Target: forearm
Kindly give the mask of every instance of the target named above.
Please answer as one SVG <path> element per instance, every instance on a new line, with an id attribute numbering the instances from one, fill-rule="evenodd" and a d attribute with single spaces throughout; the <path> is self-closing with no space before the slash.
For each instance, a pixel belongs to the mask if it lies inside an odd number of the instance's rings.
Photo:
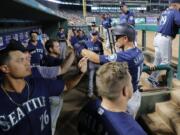
<path id="1" fill-rule="evenodd" d="M 74 60 L 75 56 L 74 57 L 74 52 L 72 53 L 70 53 L 66 59 L 65 59 L 63 63 L 60 67 L 60 71 L 59 69 L 60 72 L 59 75 L 62 74 L 66 73 L 72 64 Z"/>
<path id="2" fill-rule="evenodd" d="M 76 76 L 70 80 L 67 80 L 65 83 L 65 87 L 64 91 L 68 91 L 74 88 L 80 81 L 84 75 L 84 73 L 82 73 Z"/>
<path id="3" fill-rule="evenodd" d="M 100 63 L 99 55 L 93 52 L 86 49 L 83 49 L 81 52 L 81 53 L 83 57 L 87 57 L 88 59 L 89 60 L 95 63 Z"/>

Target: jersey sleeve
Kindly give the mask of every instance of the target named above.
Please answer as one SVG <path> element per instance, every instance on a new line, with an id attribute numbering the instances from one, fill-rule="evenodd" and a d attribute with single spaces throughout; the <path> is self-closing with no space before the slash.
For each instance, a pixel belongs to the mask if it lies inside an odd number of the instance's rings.
<path id="1" fill-rule="evenodd" d="M 47 81 L 46 79 L 44 83 L 47 83 L 45 84 L 48 89 L 49 96 L 58 96 L 62 93 L 64 89 L 65 83 L 63 80 L 59 79 L 57 80 L 47 79 Z"/>
<path id="2" fill-rule="evenodd" d="M 127 22 L 128 20 L 128 24 L 133 25 L 135 24 L 134 14 L 132 12 L 128 14 L 130 15 L 129 16 Z"/>
<path id="3" fill-rule="evenodd" d="M 113 54 L 111 55 L 100 55 L 99 57 L 101 65 L 102 64 L 109 62 L 113 62 L 117 61 L 117 54 Z"/>
<path id="4" fill-rule="evenodd" d="M 174 21 L 177 26 L 180 27 L 180 12 L 179 11 L 175 11 L 174 16 Z"/>
<path id="5" fill-rule="evenodd" d="M 104 51 L 102 43 L 100 43 L 100 54 L 103 55 L 104 53 Z"/>
<path id="6" fill-rule="evenodd" d="M 57 74 L 61 72 L 59 72 L 60 68 L 58 66 L 52 67 L 38 66 L 37 68 L 39 72 L 43 78 L 49 78 L 50 79 L 55 78 L 59 75 Z"/>

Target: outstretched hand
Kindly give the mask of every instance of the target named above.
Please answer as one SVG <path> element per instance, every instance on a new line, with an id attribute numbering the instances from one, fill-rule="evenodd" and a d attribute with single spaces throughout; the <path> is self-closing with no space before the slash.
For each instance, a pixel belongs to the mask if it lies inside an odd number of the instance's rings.
<path id="1" fill-rule="evenodd" d="M 153 64 L 149 63 L 145 63 L 147 67 L 148 66 L 151 70 L 155 70 L 156 66 Z"/>
<path id="2" fill-rule="evenodd" d="M 85 57 L 84 57 L 79 61 L 78 66 L 78 67 L 82 73 L 85 73 L 87 70 L 87 60 L 89 60 Z"/>

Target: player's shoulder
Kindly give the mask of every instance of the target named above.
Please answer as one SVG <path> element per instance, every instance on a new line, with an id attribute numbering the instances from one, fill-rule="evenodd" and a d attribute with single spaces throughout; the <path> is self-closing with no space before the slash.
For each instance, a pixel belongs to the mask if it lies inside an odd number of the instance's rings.
<path id="1" fill-rule="evenodd" d="M 180 14 L 180 12 L 178 10 L 171 8 L 166 9 L 163 13 L 166 14 L 171 14 L 169 15 L 174 14 Z"/>
<path id="2" fill-rule="evenodd" d="M 134 49 L 142 53 L 142 50 L 140 48 L 136 47 L 134 47 Z"/>
<path id="3" fill-rule="evenodd" d="M 130 48 L 127 52 L 126 50 L 126 55 L 130 57 L 137 57 L 135 56 L 139 55 L 143 54 L 141 50 L 139 48 L 135 47 L 131 49 Z"/>
<path id="4" fill-rule="evenodd" d="M 86 105 L 82 108 L 81 112 L 84 111 L 91 110 L 91 112 L 94 111 L 96 112 L 99 107 L 100 107 L 101 101 L 100 99 L 93 99 L 95 100 L 91 100 L 85 104 Z"/>
<path id="5" fill-rule="evenodd" d="M 128 13 L 130 16 L 134 16 L 134 12 L 133 11 L 129 11 Z"/>
<path id="6" fill-rule="evenodd" d="M 33 77 L 29 76 L 26 78 L 25 79 L 26 81 L 31 84 L 43 84 L 44 83 L 46 79 Z M 34 69 L 38 69 L 36 68 L 34 67 Z"/>
<path id="7" fill-rule="evenodd" d="M 64 81 L 61 79 L 56 80 L 44 78 L 29 77 L 25 78 L 25 79 L 29 85 L 31 85 L 35 87 L 40 87 L 44 86 L 42 87 L 55 86 L 53 87 L 57 86 L 61 86 L 63 84 L 64 86 Z"/>

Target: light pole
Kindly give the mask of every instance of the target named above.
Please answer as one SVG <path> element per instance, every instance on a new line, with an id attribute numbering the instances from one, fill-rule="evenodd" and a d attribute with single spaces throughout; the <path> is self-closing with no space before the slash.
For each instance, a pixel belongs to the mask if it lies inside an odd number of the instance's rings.
<path id="1" fill-rule="evenodd" d="M 86 0 L 82 0 L 83 6 L 83 17 L 85 18 L 87 14 L 86 13 Z"/>

